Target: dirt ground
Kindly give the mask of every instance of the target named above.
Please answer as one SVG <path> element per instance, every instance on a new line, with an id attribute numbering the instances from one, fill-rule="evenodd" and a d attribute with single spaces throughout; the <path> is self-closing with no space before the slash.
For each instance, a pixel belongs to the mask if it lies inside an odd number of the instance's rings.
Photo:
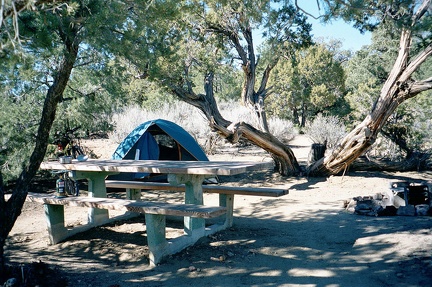
<path id="1" fill-rule="evenodd" d="M 276 187 L 289 189 L 289 194 L 279 198 L 244 196 L 235 196 L 235 215 L 233 227 L 201 240 L 197 244 L 169 257 L 156 267 L 150 269 L 148 262 L 144 218 L 140 217 L 93 229 L 56 245 L 48 245 L 43 206 L 27 202 L 10 235 L 6 247 L 6 258 L 12 263 L 25 263 L 46 264 L 51 271 L 38 286 L 114 287 L 141 286 L 312 286 L 320 287 L 355 286 L 432 286 L 432 216 L 390 216 L 374 217 L 357 215 L 343 208 L 343 201 L 356 196 L 371 195 L 389 190 L 389 181 L 408 180 L 413 182 L 432 181 L 432 172 L 414 173 L 347 172 L 344 176 L 326 178 L 283 178 L 269 170 L 219 179 L 225 184 Z M 232 148 L 221 154 L 210 156 L 210 160 L 266 160 L 268 156 L 255 150 Z M 86 209 L 66 207 L 66 220 L 70 226 L 86 223 Z M 310 142 L 300 137 L 291 143 L 295 154 L 301 163 L 306 160 Z M 143 192 L 143 197 L 150 199 L 182 201 L 182 194 Z M 114 149 L 105 142 L 99 142 L 91 148 L 102 157 L 109 156 Z M 205 204 L 218 204 L 217 195 L 205 194 Z M 178 233 L 179 222 L 172 222 L 170 234 Z M 53 286 L 48 276 L 57 276 L 58 282 Z M 29 276 L 23 268 L 21 276 Z"/>

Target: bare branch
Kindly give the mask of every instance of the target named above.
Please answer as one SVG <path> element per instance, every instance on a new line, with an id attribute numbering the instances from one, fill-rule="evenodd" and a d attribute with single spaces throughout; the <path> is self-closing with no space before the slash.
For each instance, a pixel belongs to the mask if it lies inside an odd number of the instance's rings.
<path id="1" fill-rule="evenodd" d="M 408 65 L 405 70 L 401 75 L 399 79 L 400 82 L 408 80 L 415 71 L 419 68 L 421 64 L 425 62 L 428 57 L 432 55 L 432 44 L 428 46 L 415 57 Z"/>
<path id="2" fill-rule="evenodd" d="M 399 45 L 399 51 L 398 56 L 394 64 L 384 85 L 383 86 L 382 91 L 389 91 L 394 85 L 399 80 L 400 72 L 404 70 L 407 64 L 409 56 L 410 48 L 412 40 L 412 32 L 406 29 L 402 29 Z"/>
<path id="3" fill-rule="evenodd" d="M 302 8 L 298 5 L 298 0 L 295 0 L 295 5 L 297 9 L 305 14 L 310 17 L 317 20 L 322 17 L 321 15 L 317 16 L 315 16 L 310 13 Z M 321 10 L 319 0 L 316 0 L 316 3 L 318 7 L 318 11 L 320 11 Z"/>
<path id="4" fill-rule="evenodd" d="M 8 37 L 7 37 L 11 44 L 15 47 L 17 43 L 19 44 L 20 40 L 19 35 L 18 16 L 22 11 L 27 10 L 32 10 L 39 6 L 52 5 L 58 7 L 69 1 L 45 0 L 39 0 L 35 1 L 27 0 L 15 0 L 9 1 L 1 0 L 0 5 L 0 32 L 3 28 Z M 12 38 L 11 32 L 1 26 L 5 24 L 5 19 L 12 17 L 12 21 L 13 31 L 14 36 Z M 3 44 L 0 45 L 3 46 Z"/>
<path id="5" fill-rule="evenodd" d="M 412 84 L 410 88 L 410 94 L 413 96 L 425 91 L 430 90 L 432 89 L 432 77 L 429 78 L 421 81 L 417 81 Z"/>
<path id="6" fill-rule="evenodd" d="M 424 0 L 421 5 L 418 9 L 416 13 L 413 15 L 412 22 L 412 26 L 425 14 L 430 7 L 431 5 L 432 0 Z"/>

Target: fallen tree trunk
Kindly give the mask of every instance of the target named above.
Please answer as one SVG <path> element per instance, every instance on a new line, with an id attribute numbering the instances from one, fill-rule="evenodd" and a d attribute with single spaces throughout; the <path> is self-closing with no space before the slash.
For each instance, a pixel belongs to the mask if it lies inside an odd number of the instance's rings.
<path id="1" fill-rule="evenodd" d="M 216 122 L 212 121 L 210 126 L 231 143 L 237 143 L 241 137 L 253 144 L 260 147 L 268 152 L 269 152 L 275 163 L 275 169 L 280 173 L 287 176 L 298 175 L 300 172 L 300 167 L 292 150 L 280 141 L 270 133 L 263 132 L 244 122 L 234 123 L 227 128 L 217 124 Z"/>
<path id="2" fill-rule="evenodd" d="M 402 171 L 418 171 L 429 170 L 432 168 L 431 155 L 424 153 L 413 153 L 410 157 L 404 160 L 400 161 L 392 161 L 388 159 L 379 159 L 373 158 L 361 157 L 354 161 L 350 167 L 350 170 L 367 171 L 387 171 L 391 172 Z"/>

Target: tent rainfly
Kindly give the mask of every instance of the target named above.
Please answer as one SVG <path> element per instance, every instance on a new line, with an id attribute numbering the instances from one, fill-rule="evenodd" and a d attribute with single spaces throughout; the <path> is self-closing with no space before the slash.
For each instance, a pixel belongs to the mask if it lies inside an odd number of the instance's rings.
<path id="1" fill-rule="evenodd" d="M 173 122 L 161 119 L 157 119 L 143 123 L 134 129 L 119 145 L 112 156 L 112 159 L 120 160 L 124 159 L 155 160 L 180 160 L 187 161 L 191 160 L 202 161 L 210 161 L 199 145 L 191 135 L 181 127 Z M 149 174 L 119 174 L 121 175 L 109 177 L 112 178 L 126 180 L 145 178 Z"/>

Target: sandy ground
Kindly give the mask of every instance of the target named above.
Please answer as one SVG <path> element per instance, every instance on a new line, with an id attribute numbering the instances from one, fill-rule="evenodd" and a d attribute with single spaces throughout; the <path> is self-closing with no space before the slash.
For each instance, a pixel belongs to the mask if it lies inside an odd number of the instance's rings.
<path id="1" fill-rule="evenodd" d="M 356 215 L 342 207 L 342 202 L 355 196 L 370 195 L 388 190 L 389 181 L 408 180 L 415 182 L 432 181 L 432 172 L 416 173 L 391 173 L 349 172 L 342 177 L 338 176 L 327 178 L 283 178 L 271 171 L 265 171 L 227 178 L 221 178 L 222 182 L 239 185 L 270 186 L 289 189 L 290 194 L 279 198 L 236 196 L 234 227 L 203 239 L 180 253 L 169 257 L 157 267 L 150 268 L 148 264 L 144 218 L 140 217 L 131 220 L 93 229 L 78 235 L 65 242 L 53 246 L 48 244 L 43 208 L 39 204 L 26 203 L 22 213 L 11 233 L 6 245 L 6 257 L 12 262 L 28 262 L 41 261 L 49 264 L 69 282 L 68 286 L 99 286 L 104 287 L 125 286 L 314 286 L 318 287 L 359 286 L 432 286 L 432 218 L 427 216 L 409 217 L 405 216 L 373 217 Z M 269 158 L 264 154 L 246 149 L 233 148 L 223 153 L 209 157 L 213 160 L 230 160 L 240 159 L 263 160 Z M 66 220 L 70 226 L 86 223 L 86 209 L 66 208 Z M 299 162 L 306 160 L 310 144 L 302 137 L 291 143 Z M 142 197 L 176 201 L 182 201 L 182 194 L 145 192 Z M 217 204 L 217 196 L 207 194 L 204 199 L 206 204 Z M 178 223 L 173 223 L 170 235 L 178 232 Z M 98 145 L 107 148 L 106 143 Z"/>

